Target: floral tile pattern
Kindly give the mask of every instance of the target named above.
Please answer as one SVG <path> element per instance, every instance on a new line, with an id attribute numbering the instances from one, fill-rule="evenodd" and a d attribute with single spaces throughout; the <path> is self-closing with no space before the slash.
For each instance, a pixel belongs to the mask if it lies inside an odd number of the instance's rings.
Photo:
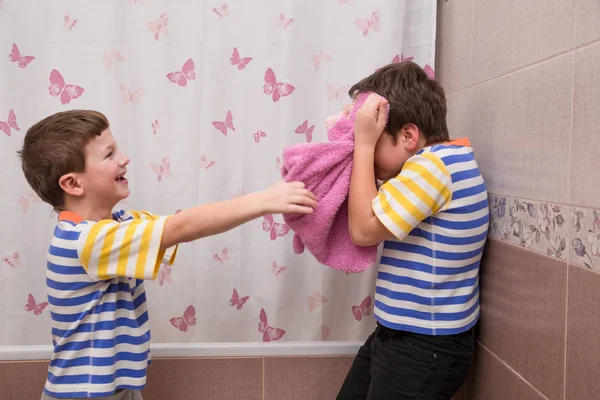
<path id="1" fill-rule="evenodd" d="M 594 210 L 572 207 L 571 210 L 571 232 L 570 255 L 569 259 L 571 263 L 595 270 L 600 272 L 600 210 Z"/>
<path id="2" fill-rule="evenodd" d="M 568 259 L 568 248 L 569 228 L 567 223 L 568 211 L 567 206 L 541 202 L 527 201 L 501 196 L 490 196 L 490 212 L 491 216 L 490 229 L 490 237 L 514 244 L 551 257 L 564 260 Z"/>

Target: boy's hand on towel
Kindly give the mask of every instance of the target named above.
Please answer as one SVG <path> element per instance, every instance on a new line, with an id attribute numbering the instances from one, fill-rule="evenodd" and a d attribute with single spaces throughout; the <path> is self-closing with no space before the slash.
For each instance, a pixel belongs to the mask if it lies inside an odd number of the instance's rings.
<path id="1" fill-rule="evenodd" d="M 388 104 L 387 100 L 376 94 L 371 94 L 367 99 L 361 108 L 357 112 L 354 126 L 355 134 L 355 145 L 374 147 L 385 128 L 387 122 Z"/>
<path id="2" fill-rule="evenodd" d="M 300 182 L 287 182 L 281 181 L 261 193 L 264 207 L 268 214 L 310 214 L 317 206 L 317 201 L 316 196 L 305 187 L 304 183 Z"/>

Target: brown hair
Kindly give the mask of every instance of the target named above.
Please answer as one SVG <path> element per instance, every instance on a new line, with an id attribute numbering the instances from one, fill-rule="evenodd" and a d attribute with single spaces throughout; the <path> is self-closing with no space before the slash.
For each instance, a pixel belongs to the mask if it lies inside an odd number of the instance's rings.
<path id="1" fill-rule="evenodd" d="M 349 91 L 350 97 L 354 98 L 357 94 L 365 92 L 373 92 L 388 99 L 390 110 L 386 130 L 393 136 L 395 141 L 400 130 L 408 123 L 416 125 L 425 137 L 427 144 L 431 144 L 449 140 L 449 135 L 446 123 L 447 106 L 444 90 L 437 81 L 430 79 L 419 65 L 413 62 L 390 63 L 352 86 Z"/>
<path id="2" fill-rule="evenodd" d="M 85 146 L 94 138 L 98 136 L 109 127 L 108 119 L 100 112 L 88 110 L 72 110 L 54 114 L 38 122 L 28 129 L 24 139 L 23 149 L 18 152 L 21 159 L 23 172 L 28 183 L 39 197 L 45 202 L 51 205 L 56 211 L 60 211 L 64 206 L 64 194 L 59 184 L 59 180 L 63 175 L 73 172 L 85 172 Z"/>

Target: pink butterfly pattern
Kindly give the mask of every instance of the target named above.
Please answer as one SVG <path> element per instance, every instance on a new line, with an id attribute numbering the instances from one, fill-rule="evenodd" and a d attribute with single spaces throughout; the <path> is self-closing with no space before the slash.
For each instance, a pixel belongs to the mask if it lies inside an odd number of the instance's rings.
<path id="1" fill-rule="evenodd" d="M 162 263 L 160 268 L 158 272 L 157 278 L 161 287 L 163 286 L 165 282 L 172 283 L 171 274 L 172 268 L 173 267 L 167 264 L 163 263 Z"/>
<path id="2" fill-rule="evenodd" d="M 29 293 L 27 302 L 25 306 L 25 310 L 29 312 L 32 310 L 35 316 L 39 316 L 44 310 L 48 305 L 48 302 L 44 302 L 38 303 L 36 305 L 36 300 L 32 294 L 30 294 Z"/>
<path id="3" fill-rule="evenodd" d="M 184 64 L 181 71 L 170 72 L 166 74 L 167 78 L 172 82 L 177 84 L 182 87 L 187 86 L 188 80 L 194 80 L 196 76 L 195 71 L 195 66 L 194 62 L 190 57 Z"/>
<path id="4" fill-rule="evenodd" d="M 9 60 L 12 62 L 16 62 L 20 68 L 25 68 L 27 67 L 29 63 L 35 59 L 35 57 L 31 56 L 22 56 L 18 47 L 15 43 L 13 43 L 11 52 L 9 55 Z"/>
<path id="5" fill-rule="evenodd" d="M 78 19 L 74 19 L 70 17 L 68 13 L 65 13 L 64 18 L 64 25 L 63 23 L 64 28 L 70 30 L 68 31 L 72 31 L 73 28 L 76 27 L 79 21 Z"/>
<path id="6" fill-rule="evenodd" d="M 277 82 L 275 75 L 272 69 L 268 68 L 265 73 L 264 79 L 265 83 L 263 86 L 263 90 L 266 95 L 272 95 L 273 102 L 278 102 L 281 97 L 285 97 L 293 93 L 295 86 L 285 83 Z"/>
<path id="7" fill-rule="evenodd" d="M 253 134 L 253 138 L 255 143 L 259 143 L 260 139 L 266 137 L 267 135 L 266 133 L 260 130 L 256 130 L 258 131 Z"/>
<path id="8" fill-rule="evenodd" d="M 295 21 L 295 19 L 293 18 L 288 18 L 282 13 L 280 13 L 279 20 L 278 24 L 280 25 L 278 26 L 285 29 L 290 27 Z"/>
<path id="9" fill-rule="evenodd" d="M 221 6 L 217 8 L 218 7 L 211 7 L 212 12 L 219 17 L 220 21 L 221 20 L 229 15 L 229 10 L 228 5 L 224 1 Z"/>
<path id="10" fill-rule="evenodd" d="M 244 70 L 245 68 L 253 58 L 249 57 L 241 58 L 239 52 L 236 47 L 234 47 L 232 56 L 230 59 L 230 64 L 234 66 L 237 66 L 238 70 Z"/>
<path id="11" fill-rule="evenodd" d="M 352 313 L 357 321 L 361 321 L 364 315 L 365 316 L 369 316 L 371 313 L 371 309 L 372 301 L 371 296 L 367 296 L 359 305 L 352 306 Z"/>
<path id="12" fill-rule="evenodd" d="M 133 91 L 129 90 L 126 86 L 122 85 L 119 86 L 122 97 L 123 104 L 124 103 L 132 103 L 138 106 L 144 93 L 144 88 L 139 88 Z"/>
<path id="13" fill-rule="evenodd" d="M 227 261 L 229 261 L 228 250 L 227 248 L 224 248 L 221 252 L 217 254 L 213 254 L 213 257 L 214 259 L 222 264 Z"/>
<path id="14" fill-rule="evenodd" d="M 165 12 L 163 12 L 156 21 L 150 22 L 146 22 L 146 26 L 153 35 L 155 41 L 158 41 L 161 33 L 165 36 L 169 36 L 170 32 L 168 26 L 168 14 Z"/>
<path id="15" fill-rule="evenodd" d="M 19 200 L 18 201 L 22 208 L 24 214 L 27 213 L 30 203 L 31 202 L 41 203 L 42 201 L 41 200 L 34 192 L 30 191 L 31 192 L 27 192 L 25 196 L 19 196 Z"/>
<path id="16" fill-rule="evenodd" d="M 314 67 L 315 72 L 318 71 L 323 61 L 333 61 L 333 59 L 328 53 L 321 49 L 317 54 L 312 54 L 312 59 Z"/>
<path id="17" fill-rule="evenodd" d="M 216 161 L 208 161 L 208 160 L 205 155 L 201 155 L 200 160 L 200 167 L 205 169 L 205 171 L 207 171 L 216 164 Z"/>
<path id="18" fill-rule="evenodd" d="M 268 342 L 275 341 L 281 339 L 285 335 L 286 331 L 282 329 L 271 327 L 268 322 L 265 310 L 262 307 L 259 314 L 258 332 L 262 334 L 262 338 L 263 342 Z"/>
<path id="19" fill-rule="evenodd" d="M 170 169 L 170 158 L 165 156 L 160 163 L 152 163 L 149 165 L 152 171 L 156 175 L 159 182 L 161 182 L 163 178 L 171 178 L 172 176 Z"/>
<path id="20" fill-rule="evenodd" d="M 346 98 L 349 87 L 348 85 L 344 85 L 339 87 L 339 88 L 334 86 L 333 84 L 327 84 L 328 100 L 329 101 L 338 101 Z"/>
<path id="21" fill-rule="evenodd" d="M 318 304 L 323 304 L 328 302 L 328 301 L 325 297 L 324 298 L 320 292 L 315 290 L 312 295 L 308 295 L 307 298 L 307 302 L 309 310 L 309 313 L 312 313 Z"/>
<path id="22" fill-rule="evenodd" d="M 233 194 L 231 197 L 231 198 L 235 198 L 240 197 L 246 194 L 245 190 L 242 188 L 240 188 L 237 193 Z"/>
<path id="23" fill-rule="evenodd" d="M 232 297 L 229 301 L 230 306 L 234 307 L 235 306 L 237 310 L 241 310 L 246 302 L 248 301 L 250 297 L 249 296 L 245 296 L 241 298 L 240 297 L 237 290 L 233 289 Z"/>
<path id="24" fill-rule="evenodd" d="M 321 337 L 322 341 L 327 341 L 330 333 L 331 327 L 324 324 L 322 324 L 321 327 Z"/>
<path id="25" fill-rule="evenodd" d="M 184 312 L 183 317 L 174 317 L 169 320 L 172 326 L 178 329 L 182 332 L 187 332 L 189 327 L 196 325 L 196 316 L 195 308 L 191 305 L 186 308 Z"/>
<path id="26" fill-rule="evenodd" d="M 66 84 L 64 79 L 57 69 L 53 69 L 49 76 L 50 85 L 48 89 L 50 96 L 57 97 L 60 95 L 60 100 L 62 104 L 68 104 L 73 100 L 79 98 L 83 94 L 85 90 L 81 87 L 76 85 Z"/>
<path id="27" fill-rule="evenodd" d="M 152 129 L 153 133 L 153 135 L 156 135 L 158 130 L 161 126 L 160 122 L 158 120 L 154 120 L 151 124 Z"/>
<path id="28" fill-rule="evenodd" d="M 230 110 L 227 110 L 226 118 L 224 122 L 218 121 L 213 121 L 212 124 L 215 128 L 223 133 L 223 135 L 227 136 L 228 129 L 235 131 L 235 127 L 233 123 L 233 118 L 232 114 Z"/>
<path id="29" fill-rule="evenodd" d="M 11 128 L 17 130 L 15 131 L 20 131 L 20 129 L 17 123 L 16 119 L 16 115 L 13 109 L 10 109 L 8 114 L 8 118 L 6 122 L 2 121 L 0 121 L 0 131 L 3 131 L 7 136 L 11 136 Z"/>
<path id="30" fill-rule="evenodd" d="M 364 37 L 368 36 L 371 29 L 376 32 L 380 32 L 380 27 L 379 23 L 380 17 L 380 10 L 376 9 L 371 15 L 368 19 L 356 19 L 354 22 L 356 26 L 360 29 Z"/>
<path id="31" fill-rule="evenodd" d="M 275 163 L 275 169 L 281 173 L 283 167 L 281 159 L 282 158 L 278 155 L 276 158 Z"/>
<path id="32" fill-rule="evenodd" d="M 22 264 L 19 252 L 15 251 L 11 256 L 5 257 L 3 259 L 4 263 L 7 265 L 12 269 L 16 267 L 17 266 L 21 266 Z"/>
<path id="33" fill-rule="evenodd" d="M 113 48 L 108 51 L 109 52 L 104 53 L 103 57 L 103 61 L 105 65 L 106 71 L 108 71 L 111 69 L 113 61 L 117 61 L 121 62 L 125 61 L 125 59 L 118 50 L 117 50 Z"/>
<path id="34" fill-rule="evenodd" d="M 429 78 L 430 79 L 434 79 L 434 72 L 433 68 L 429 65 L 428 64 L 423 68 L 424 70 L 424 71 Z"/>
<path id="35" fill-rule="evenodd" d="M 270 234 L 271 241 L 275 241 L 277 237 L 282 237 L 289 233 L 290 229 L 285 223 L 278 223 L 274 222 L 273 214 L 268 214 L 263 217 L 262 229 Z"/>
<path id="36" fill-rule="evenodd" d="M 276 278 L 280 276 L 287 268 L 286 266 L 281 266 L 277 265 L 276 261 L 274 259 L 272 266 L 272 273 L 274 274 Z"/>
<path id="37" fill-rule="evenodd" d="M 314 127 L 315 129 L 315 125 L 308 126 L 308 120 L 305 120 L 301 125 L 296 128 L 295 133 L 298 134 L 304 134 L 306 137 L 306 141 L 310 143 L 311 142 L 312 142 Z"/>

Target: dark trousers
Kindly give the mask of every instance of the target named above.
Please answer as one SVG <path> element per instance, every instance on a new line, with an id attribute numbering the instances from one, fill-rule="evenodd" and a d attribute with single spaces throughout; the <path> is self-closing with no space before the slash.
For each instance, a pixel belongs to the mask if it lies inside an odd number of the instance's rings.
<path id="1" fill-rule="evenodd" d="M 389 329 L 379 325 L 359 350 L 356 357 L 337 397 L 338 400 L 402 400 L 407 399 L 430 400 L 450 400 L 466 379 L 472 365 L 475 345 L 472 330 L 457 335 L 435 336 L 417 334 Z"/>

